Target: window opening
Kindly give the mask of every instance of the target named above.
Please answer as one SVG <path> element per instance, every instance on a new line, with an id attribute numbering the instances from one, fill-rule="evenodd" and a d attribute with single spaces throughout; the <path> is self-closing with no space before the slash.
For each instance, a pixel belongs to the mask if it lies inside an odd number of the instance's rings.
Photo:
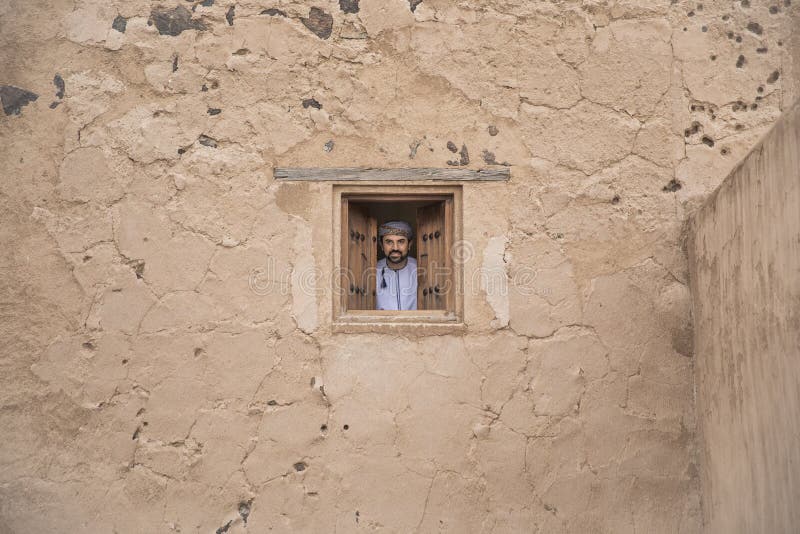
<path id="1" fill-rule="evenodd" d="M 366 314 L 390 310 L 393 315 L 420 313 L 437 313 L 450 320 L 455 319 L 456 298 L 455 267 L 450 251 L 454 242 L 454 194 L 396 194 L 376 195 L 342 194 L 342 228 L 341 249 L 342 295 L 340 311 L 345 314 Z M 385 241 L 402 236 L 394 235 L 381 236 L 381 226 L 394 221 L 404 221 L 410 226 L 412 235 L 408 242 L 406 261 L 402 268 L 393 268 L 386 254 L 387 249 L 396 260 L 398 254 L 397 247 L 383 246 Z M 387 292 L 392 297 L 391 306 L 387 298 Z M 415 298 L 408 298 L 411 291 Z M 408 306 L 412 300 L 415 306 Z"/>

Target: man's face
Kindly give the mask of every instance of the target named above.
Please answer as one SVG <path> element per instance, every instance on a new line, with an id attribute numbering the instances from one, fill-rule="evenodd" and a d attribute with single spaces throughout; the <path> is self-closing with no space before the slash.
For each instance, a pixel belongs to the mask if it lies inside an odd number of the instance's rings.
<path id="1" fill-rule="evenodd" d="M 382 239 L 381 243 L 388 262 L 395 264 L 402 263 L 408 255 L 410 244 L 409 240 L 405 236 L 395 235 L 385 235 Z"/>

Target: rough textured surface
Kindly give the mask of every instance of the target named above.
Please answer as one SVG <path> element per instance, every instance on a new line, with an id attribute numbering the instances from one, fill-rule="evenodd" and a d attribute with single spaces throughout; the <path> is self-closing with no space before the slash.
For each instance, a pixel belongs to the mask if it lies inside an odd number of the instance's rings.
<path id="1" fill-rule="evenodd" d="M 790 52 L 798 1 L 772 14 L 767 4 L 657 0 L 565 0 L 560 2 L 405 0 L 358 2 L 294 2 L 220 1 L 15 0 L 0 2 L 0 84 L 50 96 L 58 73 L 66 89 L 53 110 L 45 97 L 0 117 L 3 179 L 0 183 L 0 351 L 0 531 L 213 532 L 352 532 L 699 532 L 701 519 L 692 388 L 693 370 L 687 265 L 679 243 L 686 214 L 700 205 L 798 94 L 797 61 Z M 393 337 L 385 334 L 336 335 L 331 332 L 331 184 L 274 182 L 273 167 L 424 167 L 480 169 L 485 154 L 511 168 L 511 181 L 464 185 L 465 329 L 463 335 Z"/>
<path id="2" fill-rule="evenodd" d="M 702 460 L 704 511 L 708 532 L 795 532 L 800 521 L 800 510 L 795 506 L 800 490 L 800 449 L 796 446 L 800 422 L 800 262 L 800 106 L 799 102 L 726 180 L 705 207 L 693 218 L 690 249 L 694 301 L 697 372 L 697 410 L 703 437 Z"/>

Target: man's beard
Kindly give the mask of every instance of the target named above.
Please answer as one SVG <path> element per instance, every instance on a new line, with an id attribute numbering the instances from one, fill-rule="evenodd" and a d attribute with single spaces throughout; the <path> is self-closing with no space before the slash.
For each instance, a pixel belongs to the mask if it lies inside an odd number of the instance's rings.
<path id="1" fill-rule="evenodd" d="M 397 264 L 401 263 L 406 259 L 408 254 L 403 254 L 402 252 L 396 251 L 397 252 L 390 253 L 387 257 L 387 262 L 393 264 Z"/>

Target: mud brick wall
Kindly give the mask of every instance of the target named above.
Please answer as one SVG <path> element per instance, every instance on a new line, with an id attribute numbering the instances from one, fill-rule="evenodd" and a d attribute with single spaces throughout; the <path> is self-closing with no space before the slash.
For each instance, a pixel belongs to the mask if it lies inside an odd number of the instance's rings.
<path id="1" fill-rule="evenodd" d="M 449 2 L 444 0 L 234 1 L 9 0 L 0 3 L 0 215 L 0 427 L 0 532 L 257 532 L 699 532 L 702 520 L 693 389 L 693 353 L 687 263 L 681 243 L 684 222 L 798 95 L 796 47 L 797 1 L 602 0 Z M 275 183 L 274 167 L 479 167 L 509 166 L 511 181 L 464 185 L 465 331 L 432 336 L 331 333 L 331 184 Z M 481 271 L 507 282 L 507 292 L 471 282 Z"/>

